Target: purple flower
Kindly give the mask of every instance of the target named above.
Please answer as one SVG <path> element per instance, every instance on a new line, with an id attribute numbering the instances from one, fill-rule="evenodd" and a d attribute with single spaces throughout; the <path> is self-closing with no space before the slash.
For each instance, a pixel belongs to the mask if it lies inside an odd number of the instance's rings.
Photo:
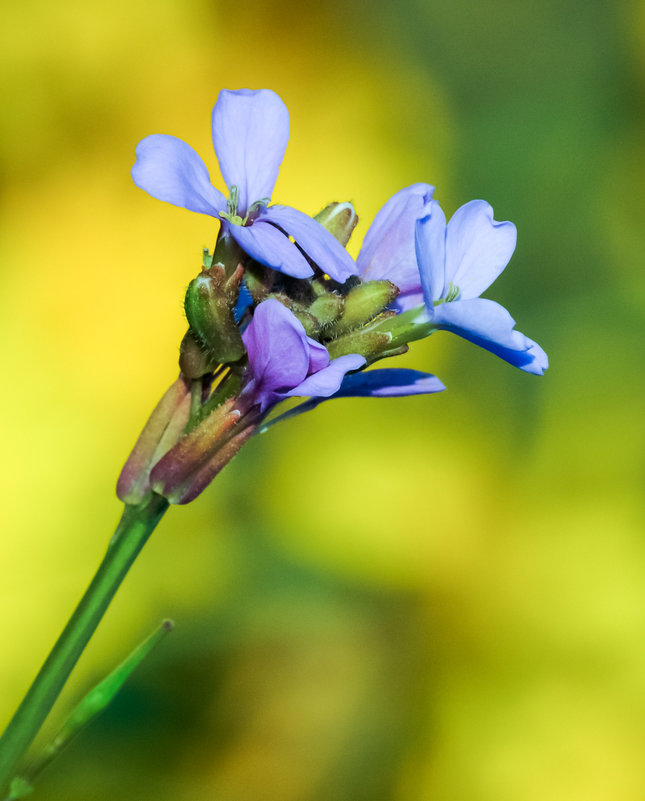
<path id="1" fill-rule="evenodd" d="M 350 354 L 331 360 L 326 348 L 306 335 L 304 328 L 294 314 L 277 300 L 269 298 L 258 305 L 251 320 L 242 337 L 248 353 L 250 378 L 241 394 L 264 412 L 287 397 L 329 397 L 338 391 L 345 376 L 349 371 L 356 370 L 365 365 L 365 358 L 357 354 Z"/>
<path id="2" fill-rule="evenodd" d="M 229 200 L 212 185 L 207 168 L 198 154 L 184 140 L 171 136 L 154 134 L 143 139 L 136 148 L 136 162 L 132 169 L 132 177 L 136 185 L 154 197 L 180 207 L 221 219 L 223 227 L 250 257 L 267 266 L 298 278 L 308 278 L 314 273 L 304 254 L 335 280 L 342 283 L 356 272 L 356 266 L 346 251 L 329 232 L 307 215 L 291 207 L 278 205 L 268 206 L 285 152 L 289 136 L 289 113 L 283 101 L 273 91 L 241 89 L 237 91 L 221 90 L 212 112 L 212 138 L 222 175 L 229 189 Z"/>
<path id="3" fill-rule="evenodd" d="M 548 366 L 548 358 L 540 346 L 514 328 L 515 322 L 507 310 L 496 302 L 479 297 L 505 268 L 514 251 L 516 242 L 516 228 L 512 222 L 495 222 L 491 206 L 483 200 L 474 200 L 459 208 L 447 225 L 444 213 L 436 201 L 431 201 L 426 216 L 416 222 L 415 242 L 421 282 L 429 320 L 438 328 L 451 331 L 488 350 L 526 372 L 541 375 Z"/>

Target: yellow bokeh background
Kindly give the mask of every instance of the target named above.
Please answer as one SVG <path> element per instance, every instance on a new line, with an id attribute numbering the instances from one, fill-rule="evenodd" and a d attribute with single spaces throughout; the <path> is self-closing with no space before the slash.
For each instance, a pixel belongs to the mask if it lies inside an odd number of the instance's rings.
<path id="1" fill-rule="evenodd" d="M 155 201 L 133 186 L 129 174 L 136 142 L 149 133 L 171 133 L 194 145 L 222 189 L 210 140 L 209 112 L 220 88 L 273 88 L 290 107 L 292 135 L 273 199 L 314 213 L 331 200 L 353 200 L 361 219 L 350 247 L 354 256 L 376 210 L 399 188 L 421 180 L 433 183 L 446 213 L 476 196 L 518 225 L 518 248 L 508 269 L 489 291 L 548 352 L 552 365 L 543 379 L 528 376 L 448 333 L 417 344 L 398 363 L 438 373 L 449 389 L 433 398 L 334 401 L 254 439 L 194 505 L 170 511 L 131 573 L 75 673 L 50 724 L 166 615 L 178 624 L 106 713 L 44 776 L 37 796 L 44 799 L 220 799 L 244 801 L 640 801 L 645 795 L 645 610 L 643 257 L 645 13 L 636 1 L 566 0 L 558 4 L 389 2 L 331 2 L 318 6 L 253 0 L 242 7 L 209 0 L 26 2 L 5 8 L 0 51 L 3 77 L 0 312 L 2 464 L 0 725 L 8 720 L 96 567 L 121 511 L 113 490 L 118 472 L 152 406 L 176 374 L 184 291 L 216 233 L 214 220 Z"/>

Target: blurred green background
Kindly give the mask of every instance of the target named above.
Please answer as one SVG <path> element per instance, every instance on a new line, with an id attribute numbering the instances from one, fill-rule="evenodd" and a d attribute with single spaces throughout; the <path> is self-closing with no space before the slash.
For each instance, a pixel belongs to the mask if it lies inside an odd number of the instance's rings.
<path id="1" fill-rule="evenodd" d="M 636 0 L 548 0 L 540 3 L 406 0 L 305 5 L 251 0 L 241 6 L 203 0 L 22 1 L 4 7 L 0 54 L 3 75 L 0 315 L 2 476 L 0 720 L 7 721 L 96 567 L 121 510 L 113 492 L 118 472 L 152 406 L 175 376 L 184 289 L 216 233 L 214 221 L 150 199 L 129 179 L 135 144 L 148 133 L 173 133 L 194 145 L 216 177 L 208 114 L 220 88 L 272 87 L 290 108 L 292 136 L 274 199 L 314 213 L 331 200 L 353 200 L 362 219 L 351 247 L 355 255 L 374 212 L 399 188 L 420 180 L 433 183 L 446 213 L 479 196 L 518 226 L 518 246 L 510 267 L 487 294 L 510 308 L 520 330 L 544 345 L 553 366 L 538 380 L 447 333 L 416 345 L 399 363 L 436 372 L 449 388 L 441 396 L 396 400 L 336 401 L 252 441 L 210 489 L 190 507 L 172 510 L 135 566 L 53 715 L 54 719 L 166 615 L 178 628 L 136 674 L 108 713 L 43 778 L 38 799 L 296 801 L 642 801 L 645 794 L 645 534 L 643 523 L 644 177 L 645 6 Z"/>

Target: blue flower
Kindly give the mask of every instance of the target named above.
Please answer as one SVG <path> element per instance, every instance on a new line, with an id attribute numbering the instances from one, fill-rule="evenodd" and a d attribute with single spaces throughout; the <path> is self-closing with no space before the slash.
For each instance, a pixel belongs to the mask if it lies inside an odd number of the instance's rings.
<path id="1" fill-rule="evenodd" d="M 506 267 L 514 251 L 516 243 L 516 228 L 512 222 L 495 222 L 491 206 L 483 200 L 474 200 L 459 207 L 447 225 L 445 215 L 434 199 L 429 205 L 426 215 L 415 222 L 415 242 L 420 276 L 427 312 L 430 320 L 438 329 L 449 330 L 490 351 L 518 368 L 530 373 L 541 375 L 548 366 L 547 355 L 538 344 L 515 329 L 515 322 L 506 309 L 497 302 L 479 297 Z"/>
<path id="2" fill-rule="evenodd" d="M 514 329 L 515 321 L 500 304 L 479 297 L 505 268 L 515 249 L 516 229 L 512 222 L 495 222 L 490 204 L 476 199 L 459 208 L 448 224 L 438 202 L 432 199 L 434 187 L 426 184 L 415 184 L 396 193 L 379 211 L 365 238 L 357 263 L 360 276 L 367 279 L 388 279 L 402 290 L 394 306 L 401 312 L 425 302 L 427 317 L 436 329 L 449 330 L 490 351 L 526 372 L 542 375 L 548 364 L 547 356 L 539 345 Z"/>
<path id="3" fill-rule="evenodd" d="M 269 204 L 289 137 L 289 113 L 283 101 L 273 91 L 241 89 L 237 91 L 221 90 L 212 112 L 212 138 L 222 175 L 229 189 L 229 200 L 212 185 L 207 168 L 196 151 L 181 139 L 167 135 L 151 135 L 142 140 L 136 148 L 136 162 L 131 170 L 134 183 L 153 197 L 186 209 L 218 218 L 224 229 L 251 258 L 269 267 L 298 278 L 307 278 L 314 273 L 307 258 L 335 280 L 342 283 L 356 272 L 356 266 L 347 252 L 328 231 L 307 215 L 291 207 Z"/>

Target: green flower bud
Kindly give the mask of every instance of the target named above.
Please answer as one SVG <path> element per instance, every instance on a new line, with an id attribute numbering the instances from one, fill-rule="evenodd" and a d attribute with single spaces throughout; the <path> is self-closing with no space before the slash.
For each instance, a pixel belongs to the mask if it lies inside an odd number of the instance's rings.
<path id="1" fill-rule="evenodd" d="M 117 485 L 117 495 L 124 503 L 134 505 L 139 504 L 150 490 L 150 473 L 155 464 L 179 441 L 189 420 L 190 404 L 190 393 L 183 377 L 179 377 L 169 388 L 157 405 L 140 435 L 120 475 Z"/>
<path id="2" fill-rule="evenodd" d="M 271 291 L 276 277 L 276 272 L 256 262 L 251 262 L 247 264 L 245 274 L 245 284 L 255 303 L 259 303 L 265 299 Z"/>
<path id="3" fill-rule="evenodd" d="M 212 372 L 218 364 L 216 360 L 195 337 L 192 331 L 189 329 L 182 341 L 180 348 L 179 364 L 182 375 L 189 380 L 193 380 L 198 379 L 207 374 Z"/>
<path id="4" fill-rule="evenodd" d="M 227 279 L 224 266 L 218 263 L 203 272 L 189 284 L 185 299 L 185 313 L 190 326 L 196 338 L 216 361 L 223 364 L 238 361 L 245 353 L 239 329 L 234 320 L 234 308 L 239 292 L 239 288 L 244 272 L 239 265 L 233 274 Z"/>
<path id="5" fill-rule="evenodd" d="M 390 334 L 378 332 L 366 329 L 351 332 L 342 337 L 326 343 L 326 347 L 332 359 L 345 355 L 357 353 L 364 356 L 368 365 L 380 358 L 391 349 L 392 338 Z"/>
<path id="6" fill-rule="evenodd" d="M 324 329 L 336 321 L 343 313 L 345 302 L 342 296 L 332 293 L 326 293 L 315 300 L 309 308 L 309 312 L 318 322 L 320 328 Z"/>
<path id="7" fill-rule="evenodd" d="M 349 202 L 340 203 L 336 202 L 332 202 L 313 218 L 324 227 L 345 247 L 350 239 L 352 233 L 358 222 L 358 217 L 352 204 Z"/>
<path id="8" fill-rule="evenodd" d="M 339 336 L 363 326 L 379 314 L 397 297 L 399 290 L 392 282 L 385 280 L 363 282 L 350 291 L 344 300 L 344 311 L 342 317 L 332 325 L 331 333 L 335 336 Z"/>

